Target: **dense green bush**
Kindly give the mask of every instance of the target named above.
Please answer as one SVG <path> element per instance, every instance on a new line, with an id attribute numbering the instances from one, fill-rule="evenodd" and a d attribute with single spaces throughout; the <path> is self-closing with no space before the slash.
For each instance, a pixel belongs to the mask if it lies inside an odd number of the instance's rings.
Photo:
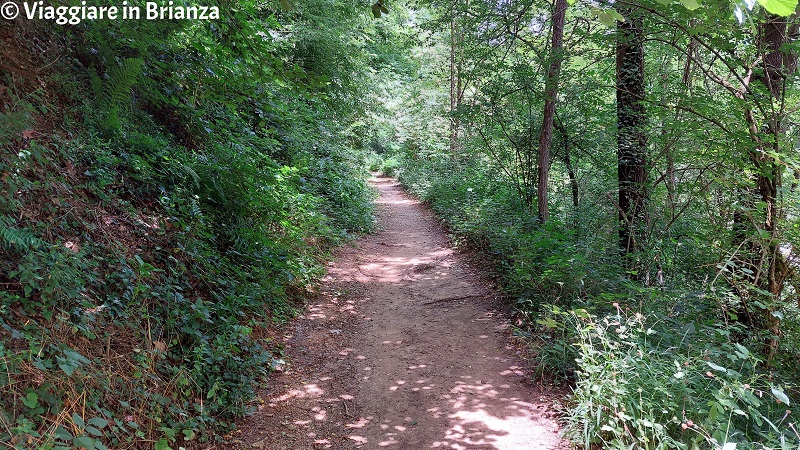
<path id="1" fill-rule="evenodd" d="M 173 439 L 177 435 L 200 438 L 206 431 L 230 426 L 230 420 L 247 412 L 255 384 L 264 378 L 273 360 L 274 346 L 253 331 L 294 314 L 289 290 L 304 286 L 321 273 L 321 258 L 330 242 L 340 242 L 349 230 L 364 231 L 371 225 L 370 194 L 363 182 L 342 180 L 337 188 L 324 184 L 338 181 L 347 163 L 329 163 L 307 168 L 280 166 L 254 149 L 213 146 L 203 155 L 168 145 L 162 135 L 131 132 L 126 138 L 74 140 L 55 151 L 55 146 L 31 146 L 31 159 L 6 163 L 20 175 L 6 179 L 26 192 L 17 206 L 5 206 L 1 217 L 6 289 L 0 292 L 4 334 L 3 360 L 3 420 L 9 433 L 2 439 L 12 443 L 27 435 L 41 444 L 77 444 L 89 438 L 97 449 L 105 443 L 117 448 L 138 439 Z M 22 207 L 38 197 L 60 199 L 46 208 L 68 220 L 61 222 L 16 220 Z M 88 392 L 80 418 L 108 424 L 96 433 L 72 436 L 74 394 Z M 66 418 L 55 425 L 44 422 L 39 407 Z M 114 359 L 134 366 L 105 371 Z M 74 210 L 94 199 L 100 203 L 96 210 Z M 63 163 L 76 167 L 76 175 L 61 174 Z M 35 405 L 26 410 L 20 401 Z M 15 317 L 29 318 L 24 324 Z"/>
<path id="2" fill-rule="evenodd" d="M 510 297 L 520 322 L 516 332 L 529 341 L 542 373 L 558 374 L 576 386 L 565 411 L 566 436 L 584 448 L 735 449 L 797 448 L 800 437 L 792 427 L 790 397 L 795 390 L 790 372 L 776 372 L 764 367 L 762 359 L 750 349 L 759 348 L 765 337 L 734 321 L 735 297 L 693 268 L 713 257 L 700 243 L 657 238 L 642 258 L 663 262 L 653 268 L 653 276 L 649 281 L 641 274 L 628 272 L 620 263 L 614 227 L 602 223 L 589 224 L 591 218 L 565 223 L 556 217 L 542 227 L 502 177 L 492 176 L 493 171 L 485 162 L 454 161 L 452 158 L 404 159 L 400 179 L 414 193 L 429 203 L 449 228 L 456 242 L 478 250 L 492 260 L 495 274 Z M 709 313 L 727 304 L 728 317 Z M 669 283 L 658 278 L 655 268 L 667 272 Z"/>
<path id="3" fill-rule="evenodd" d="M 790 401 L 784 390 L 759 369 L 761 360 L 744 346 L 730 341 L 731 326 L 690 322 L 681 328 L 667 318 L 659 320 L 615 303 L 616 313 L 599 317 L 580 309 L 567 312 L 553 306 L 550 319 L 541 321 L 549 328 L 567 327 L 577 356 L 577 381 L 572 400 L 573 404 L 567 415 L 567 434 L 587 448 L 596 443 L 608 448 L 715 448 L 719 449 L 748 448 L 797 448 L 800 438 L 790 424 Z"/>
<path id="4" fill-rule="evenodd" d="M 287 43 L 251 37 L 282 26 L 275 18 L 275 7 L 247 3 L 216 27 L 186 22 L 89 22 L 68 33 L 62 28 L 39 28 L 39 37 L 63 44 L 63 58 L 52 67 L 51 93 L 20 85 L 11 77 L 0 78 L 0 87 L 16 96 L 0 96 L 0 191 L 14 194 L 0 197 L 0 439 L 11 448 L 177 448 L 183 441 L 211 441 L 252 408 L 249 402 L 281 355 L 280 344 L 271 341 L 267 332 L 296 314 L 302 296 L 322 272 L 329 248 L 373 227 L 372 194 L 344 131 L 344 114 L 356 114 L 350 100 L 358 97 L 357 89 L 326 99 L 328 75 L 314 70 L 333 70 L 331 65 L 312 66 L 314 46 L 346 48 L 352 43 L 293 36 L 305 42 L 300 51 Z M 329 19 L 301 6 L 282 21 L 302 27 Z M 339 8 L 337 14 L 358 14 L 353 5 Z M 13 41 L 15 51 L 24 52 L 26 43 Z M 359 63 L 342 57 L 337 65 Z M 369 22 L 346 21 L 350 27 Z"/>
<path id="5" fill-rule="evenodd" d="M 434 161 L 417 161 L 407 164 L 399 179 L 414 193 L 430 203 L 447 224 L 455 238 L 491 257 L 497 265 L 504 288 L 518 301 L 521 310 L 535 315 L 540 301 L 568 305 L 609 290 L 623 281 L 623 271 L 615 262 L 610 237 L 596 234 L 584 235 L 555 219 L 542 227 L 536 223 L 536 219 L 501 178 L 495 176 L 478 162 L 471 164 L 462 164 L 447 160 Z"/>

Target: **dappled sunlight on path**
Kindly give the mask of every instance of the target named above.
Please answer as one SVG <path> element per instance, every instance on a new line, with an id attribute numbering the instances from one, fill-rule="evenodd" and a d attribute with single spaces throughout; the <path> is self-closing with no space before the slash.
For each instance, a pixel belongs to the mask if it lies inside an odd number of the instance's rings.
<path id="1" fill-rule="evenodd" d="M 276 380 L 284 384 L 270 390 L 248 427 L 257 435 L 241 441 L 257 448 L 284 449 L 324 448 L 329 449 L 481 449 L 492 450 L 553 449 L 562 446 L 550 406 L 554 400 L 533 385 L 509 337 L 507 325 L 494 309 L 494 294 L 489 285 L 450 249 L 436 219 L 416 201 L 408 197 L 391 178 L 372 179 L 383 195 L 377 200 L 381 231 L 358 241 L 355 246 L 341 250 L 337 260 L 330 265 L 323 292 L 309 305 L 304 316 L 286 337 L 290 369 Z"/>

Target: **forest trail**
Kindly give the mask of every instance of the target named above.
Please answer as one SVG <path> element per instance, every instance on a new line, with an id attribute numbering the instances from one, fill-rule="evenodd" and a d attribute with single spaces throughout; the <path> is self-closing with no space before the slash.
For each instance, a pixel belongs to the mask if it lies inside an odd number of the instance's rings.
<path id="1" fill-rule="evenodd" d="M 382 193 L 377 201 L 380 232 L 361 238 L 353 247 L 342 248 L 323 282 L 322 292 L 309 304 L 303 316 L 288 327 L 285 340 L 288 369 L 272 376 L 270 386 L 261 396 L 259 411 L 240 424 L 239 430 L 229 435 L 227 448 L 302 449 L 455 449 L 524 450 L 566 448 L 559 438 L 552 405 L 553 397 L 530 382 L 523 363 L 511 341 L 507 325 L 497 311 L 492 288 L 447 246 L 448 238 L 431 212 L 407 195 L 394 179 L 381 177 L 370 180 Z"/>

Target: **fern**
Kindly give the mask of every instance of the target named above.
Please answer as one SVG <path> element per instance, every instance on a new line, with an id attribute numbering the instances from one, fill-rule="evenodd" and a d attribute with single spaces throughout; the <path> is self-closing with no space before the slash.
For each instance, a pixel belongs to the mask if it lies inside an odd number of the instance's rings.
<path id="1" fill-rule="evenodd" d="M 175 165 L 179 170 L 177 172 L 184 174 L 190 177 L 194 184 L 198 189 L 201 185 L 201 178 L 194 169 L 187 165 L 180 162 L 176 162 Z"/>
<path id="2" fill-rule="evenodd" d="M 10 250 L 27 251 L 34 249 L 42 245 L 42 241 L 30 231 L 24 228 L 18 228 L 14 227 L 16 221 L 6 216 L 0 216 L 0 247 Z"/>
<path id="3" fill-rule="evenodd" d="M 103 102 L 110 108 L 118 107 L 130 100 L 131 94 L 131 90 L 138 81 L 142 74 L 143 62 L 142 58 L 127 58 L 122 61 L 122 64 L 107 71 L 107 78 L 101 94 Z"/>
<path id="4" fill-rule="evenodd" d="M 108 131 L 119 127 L 119 108 L 131 99 L 131 91 L 142 75 L 143 65 L 143 58 L 125 58 L 121 64 L 108 70 L 104 81 L 101 79 L 93 68 L 89 70 L 89 75 L 91 87 L 100 108 L 104 112 L 103 124 Z"/>
<path id="5" fill-rule="evenodd" d="M 198 218 L 202 218 L 203 216 L 202 210 L 200 206 L 199 202 L 196 198 L 192 197 L 189 200 L 189 211 L 192 217 Z"/>
<path id="6" fill-rule="evenodd" d="M 88 71 L 89 75 L 90 85 L 95 98 L 98 99 L 102 98 L 103 88 L 102 78 L 98 74 L 96 67 L 93 64 Z"/>

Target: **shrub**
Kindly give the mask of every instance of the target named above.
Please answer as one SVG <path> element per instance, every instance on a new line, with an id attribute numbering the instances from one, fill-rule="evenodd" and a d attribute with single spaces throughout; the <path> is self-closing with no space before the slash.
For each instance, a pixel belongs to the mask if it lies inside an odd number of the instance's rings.
<path id="1" fill-rule="evenodd" d="M 641 448 L 645 449 L 692 448 L 740 449 L 797 448 L 800 438 L 788 422 L 790 401 L 786 393 L 758 369 L 761 360 L 743 345 L 729 340 L 731 327 L 699 325 L 693 322 L 678 330 L 664 320 L 657 320 L 614 303 L 616 312 L 603 316 L 592 315 L 583 309 L 564 311 L 553 306 L 551 313 L 561 321 L 541 321 L 547 328 L 569 330 L 562 335 L 562 342 L 571 342 L 576 352 L 576 385 L 566 419 L 567 423 L 566 435 L 586 448 L 598 444 L 606 448 Z"/>

